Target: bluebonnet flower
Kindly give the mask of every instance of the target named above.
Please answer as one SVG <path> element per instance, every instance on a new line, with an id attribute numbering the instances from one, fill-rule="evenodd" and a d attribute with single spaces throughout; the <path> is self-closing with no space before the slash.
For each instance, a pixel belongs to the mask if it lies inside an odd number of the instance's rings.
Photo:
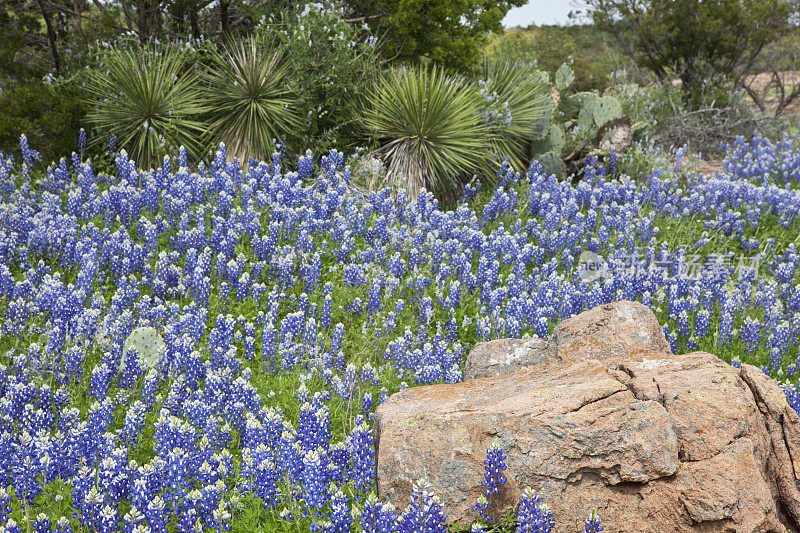
<path id="1" fill-rule="evenodd" d="M 105 505 L 100 512 L 98 519 L 98 527 L 97 531 L 101 533 L 113 533 L 117 528 L 116 528 L 118 516 L 116 510 L 109 505 Z"/>
<path id="2" fill-rule="evenodd" d="M 337 489 L 332 495 L 330 502 L 330 518 L 331 524 L 327 531 L 330 533 L 350 533 L 353 519 L 349 504 L 349 500 L 343 492 Z"/>
<path id="3" fill-rule="evenodd" d="M 585 533 L 598 533 L 604 531 L 604 527 L 602 525 L 602 521 L 597 513 L 597 512 L 594 508 L 590 514 L 585 520 Z"/>
<path id="4" fill-rule="evenodd" d="M 354 485 L 357 490 L 365 491 L 371 488 L 374 484 L 375 467 L 376 463 L 374 447 L 374 438 L 373 433 L 361 415 L 356 418 L 356 426 L 347 437 L 347 445 L 351 461 L 351 466 L 349 469 L 350 480 L 354 481 Z"/>
<path id="5" fill-rule="evenodd" d="M 526 487 L 523 491 L 518 510 L 518 525 L 517 530 L 521 533 L 550 533 L 554 527 L 553 514 L 546 505 L 541 504 L 541 499 L 530 487 Z"/>
<path id="6" fill-rule="evenodd" d="M 22 533 L 22 528 L 18 525 L 16 521 L 10 518 L 5 524 L 4 531 L 6 533 Z"/>
<path id="7" fill-rule="evenodd" d="M 482 483 L 486 488 L 486 492 L 487 496 L 499 493 L 499 487 L 506 483 L 506 479 L 501 472 L 506 469 L 505 458 L 502 447 L 497 439 L 494 439 L 490 447 L 487 451 L 487 458 L 484 462 L 486 472 L 484 475 L 485 479 Z"/>
<path id="8" fill-rule="evenodd" d="M 498 439 L 494 439 L 487 451 L 487 458 L 484 462 L 484 480 L 482 484 L 486 489 L 483 495 L 480 495 L 472 509 L 478 512 L 480 516 L 491 522 L 492 517 L 487 514 L 490 507 L 489 499 L 494 495 L 499 493 L 499 487 L 506 483 L 506 479 L 501 472 L 506 469 L 504 453 Z"/>
<path id="9" fill-rule="evenodd" d="M 20 137 L 20 149 L 22 153 L 23 160 L 26 166 L 30 167 L 33 163 L 33 161 L 41 160 L 41 153 L 35 150 L 30 147 L 26 136 L 23 133 Z"/>
<path id="10" fill-rule="evenodd" d="M 51 526 L 51 522 L 48 516 L 43 513 L 39 513 L 36 517 L 34 521 L 33 526 L 35 533 L 49 533 Z"/>
<path id="11" fill-rule="evenodd" d="M 363 510 L 361 511 L 360 524 L 364 533 L 378 533 L 378 524 L 381 512 L 381 504 L 374 493 L 370 493 L 367 497 L 363 505 Z"/>
<path id="12" fill-rule="evenodd" d="M 8 492 L 6 488 L 0 488 L 0 523 L 5 523 L 10 517 L 12 511 L 11 502 L 11 497 Z"/>
<path id="13" fill-rule="evenodd" d="M 312 513 L 330 508 L 331 515 L 311 517 L 313 528 L 334 529 L 336 493 L 350 482 L 361 496 L 374 486 L 374 436 L 369 424 L 374 406 L 389 397 L 383 378 L 393 372 L 402 390 L 410 383 L 459 382 L 467 339 L 549 334 L 550 326 L 585 309 L 624 297 L 658 308 L 672 351 L 701 344 L 714 332 L 724 355 L 735 337 L 774 375 L 796 376 L 794 349 L 800 330 L 800 288 L 795 284 L 800 254 L 757 232 L 765 216 L 791 231 L 800 220 L 798 134 L 777 141 L 737 138 L 727 149 L 725 170 L 713 178 L 680 183 L 671 174 L 671 161 L 637 180 L 612 179 L 619 161 L 588 158 L 582 182 L 574 186 L 544 174 L 536 162 L 522 176 L 503 162 L 487 203 L 441 210 L 433 195 L 424 191 L 414 203 L 385 189 L 358 199 L 348 190 L 350 175 L 337 151 L 317 160 L 307 152 L 294 172 L 284 171 L 284 154 L 241 170 L 222 148 L 192 170 L 186 149 L 153 171 L 143 171 L 123 152 L 115 154 L 116 171 L 99 173 L 76 155 L 46 168 L 41 184 L 18 186 L 38 157 L 24 141 L 22 166 L 0 154 L 0 298 L 7 302 L 1 333 L 22 340 L 0 369 L 0 481 L 15 492 L 0 523 L 9 520 L 10 505 L 32 497 L 58 477 L 73 488 L 76 518 L 92 529 L 108 528 L 115 508 L 129 509 L 117 523 L 125 531 L 160 529 L 227 528 L 236 505 L 223 499 L 235 484 L 274 508 L 283 500 L 302 501 L 314 475 L 326 490 L 311 493 Z M 758 270 L 737 267 L 695 279 L 688 274 L 692 251 L 661 243 L 660 220 L 692 219 L 704 228 L 695 246 L 716 247 L 721 236 L 755 260 L 754 247 L 766 251 Z M 295 428 L 261 393 L 259 372 L 302 372 L 296 405 L 286 411 L 300 416 Z M 138 325 L 162 330 L 168 349 L 156 367 L 148 370 L 132 350 L 122 357 L 123 340 Z M 394 509 L 378 504 L 364 512 L 375 512 L 372 530 L 399 531 L 418 522 L 412 509 L 399 521 Z M 332 433 L 333 393 L 359 413 L 344 440 Z M 586 250 L 599 254 L 610 265 L 606 276 L 589 282 L 574 274 Z M 488 459 L 484 511 L 503 480 L 502 454 Z M 154 459 L 142 466 L 121 460 L 140 448 L 144 435 L 155 437 Z M 352 339 L 381 350 L 377 368 L 361 364 Z M 82 381 L 95 401 L 83 415 L 74 407 Z M 150 506 L 158 494 L 164 505 L 165 520 Z M 254 304 L 260 311 L 253 324 L 243 317 Z M 783 386 L 790 404 L 796 406 L 794 387 Z M 320 457 L 305 469 L 311 451 Z M 735 357 L 734 366 L 754 359 Z"/>
<path id="14" fill-rule="evenodd" d="M 69 520 L 65 517 L 61 516 L 57 521 L 55 525 L 54 533 L 72 533 L 72 531 Z"/>
<path id="15" fill-rule="evenodd" d="M 84 128 L 80 128 L 79 132 L 78 141 L 78 146 L 80 153 L 81 157 L 83 157 L 83 153 L 85 152 L 87 139 L 86 136 L 86 132 Z"/>
<path id="16" fill-rule="evenodd" d="M 446 533 L 446 521 L 439 500 L 430 489 L 430 486 L 424 478 L 414 484 L 411 497 L 406 508 L 401 514 L 399 518 L 400 531 L 409 533 L 413 532 L 430 533 Z"/>
<path id="17" fill-rule="evenodd" d="M 307 451 L 303 458 L 302 482 L 304 487 L 305 494 L 304 499 L 308 511 L 317 511 L 322 509 L 325 504 L 327 498 L 326 491 L 327 488 L 326 483 L 325 466 L 322 460 L 324 452 L 320 449 Z"/>

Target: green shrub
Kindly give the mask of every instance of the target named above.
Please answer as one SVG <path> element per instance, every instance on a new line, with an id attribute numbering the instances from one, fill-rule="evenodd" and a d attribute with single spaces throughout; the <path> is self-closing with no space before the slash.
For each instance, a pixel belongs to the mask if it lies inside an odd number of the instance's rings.
<path id="1" fill-rule="evenodd" d="M 197 117 L 206 109 L 201 101 L 201 93 L 190 50 L 182 47 L 148 45 L 110 50 L 102 67 L 86 70 L 87 86 L 87 104 L 91 107 L 86 120 L 100 135 L 95 138 L 98 144 L 107 142 L 108 138 L 115 137 L 120 149 L 125 149 L 141 168 L 147 169 L 159 163 L 168 150 L 183 146 L 193 155 L 198 155 L 201 149 L 200 138 L 206 127 Z"/>
<path id="2" fill-rule="evenodd" d="M 631 81 L 626 71 L 616 75 L 617 83 L 607 91 L 621 102 L 623 112 L 631 116 L 634 123 L 639 126 L 634 140 L 650 139 L 659 148 L 679 147 L 686 144 L 692 152 L 707 154 L 717 152 L 721 143 L 731 143 L 737 135 L 751 135 L 754 130 L 775 134 L 779 127 L 774 117 L 760 116 L 747 104 L 746 95 L 720 83 L 709 82 L 708 87 L 702 91 L 691 93 L 691 97 L 702 98 L 700 102 L 688 101 L 685 92 L 676 84 L 660 84 L 643 80 Z"/>
<path id="3" fill-rule="evenodd" d="M 209 110 L 209 128 L 207 136 L 213 144 L 224 142 L 229 156 L 238 158 L 245 164 L 252 158 L 267 159 L 274 149 L 273 140 L 285 137 L 297 122 L 294 110 L 296 103 L 286 89 L 286 69 L 280 54 L 261 49 L 252 41 L 235 44 L 231 49 L 213 56 L 212 67 L 205 76 L 204 101 Z"/>
<path id="4" fill-rule="evenodd" d="M 575 80 L 571 86 L 574 91 L 604 90 L 610 83 L 609 74 L 615 69 L 618 53 L 616 48 L 609 40 L 590 25 L 572 25 L 570 26 L 532 26 L 528 28 L 513 28 L 499 34 L 491 35 L 483 51 L 485 59 L 496 62 L 517 61 L 536 62 L 537 66 L 552 75 L 566 62 L 570 64 L 575 74 Z"/>
<path id="5" fill-rule="evenodd" d="M 449 194 L 460 184 L 460 180 L 481 168 L 488 157 L 492 136 L 487 124 L 481 120 L 481 103 L 475 86 L 461 76 L 449 76 L 440 68 L 415 67 L 385 74 L 369 98 L 369 103 L 364 112 L 363 124 L 381 145 L 375 153 L 387 164 L 387 181 L 407 190 L 412 198 L 416 198 L 422 188 L 438 194 Z"/>
<path id="6" fill-rule="evenodd" d="M 85 111 L 84 107 L 74 88 L 65 84 L 55 86 L 41 83 L 21 85 L 3 89 L 0 93 L 0 152 L 10 152 L 17 149 L 20 137 L 23 133 L 28 137 L 30 144 L 40 151 L 45 162 L 52 161 L 77 149 L 77 138 Z"/>
<path id="7" fill-rule="evenodd" d="M 359 118 L 363 103 L 380 72 L 381 65 L 378 52 L 378 40 L 367 32 L 345 22 L 340 11 L 307 4 L 304 10 L 286 14 L 277 21 L 266 24 L 258 30 L 258 38 L 269 48 L 280 50 L 286 60 L 286 77 L 296 102 L 296 112 L 300 123 L 287 136 L 288 153 L 303 153 L 309 147 L 314 147 L 316 153 L 324 153 L 333 148 L 343 151 L 353 146 L 360 137 Z"/>
<path id="8" fill-rule="evenodd" d="M 545 82 L 542 72 L 527 63 L 517 61 L 498 63 L 484 62 L 482 66 L 479 93 L 482 99 L 484 116 L 492 135 L 491 146 L 492 152 L 498 154 L 500 158 L 509 157 L 513 167 L 523 173 L 528 163 L 529 147 L 537 121 L 546 115 L 549 104 L 550 89 Z"/>

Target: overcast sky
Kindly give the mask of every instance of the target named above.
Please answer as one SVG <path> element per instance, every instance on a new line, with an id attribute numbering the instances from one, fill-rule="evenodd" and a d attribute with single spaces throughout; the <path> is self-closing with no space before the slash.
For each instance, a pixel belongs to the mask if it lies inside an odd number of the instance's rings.
<path id="1" fill-rule="evenodd" d="M 537 25 L 552 24 L 566 24 L 569 22 L 567 16 L 570 11 L 575 9 L 581 2 L 573 0 L 530 0 L 527 5 L 517 8 L 511 9 L 503 21 L 503 25 L 508 28 L 518 26 L 525 27 L 534 23 Z"/>

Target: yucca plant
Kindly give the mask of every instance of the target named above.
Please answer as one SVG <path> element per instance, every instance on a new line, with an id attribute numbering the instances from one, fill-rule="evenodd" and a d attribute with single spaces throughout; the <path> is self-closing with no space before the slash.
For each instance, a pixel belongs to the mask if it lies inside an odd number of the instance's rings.
<path id="1" fill-rule="evenodd" d="M 296 102 L 289 93 L 284 79 L 286 70 L 278 52 L 267 52 L 251 41 L 234 44 L 224 53 L 214 56 L 211 71 L 206 75 L 205 100 L 209 108 L 210 125 L 209 136 L 214 143 L 224 142 L 230 157 L 237 157 L 245 164 L 252 158 L 261 159 L 268 158 L 274 149 L 273 141 L 290 131 L 298 123 L 294 110 Z"/>
<path id="2" fill-rule="evenodd" d="M 183 146 L 194 155 L 198 155 L 201 136 L 206 127 L 198 117 L 204 111 L 193 66 L 193 62 L 185 48 L 144 46 L 113 50 L 109 52 L 102 67 L 86 71 L 89 111 L 86 120 L 102 134 L 95 137 L 95 142 L 104 143 L 113 136 L 121 149 L 125 149 L 141 168 L 148 169 L 158 164 L 167 151 Z"/>
<path id="3" fill-rule="evenodd" d="M 526 156 L 536 121 L 544 116 L 547 110 L 550 89 L 541 76 L 541 72 L 529 64 L 518 62 L 484 62 L 481 67 L 481 79 L 479 83 L 479 94 L 481 98 L 484 118 L 491 133 L 491 150 L 501 158 L 508 156 L 513 167 L 520 171 L 525 170 Z"/>
<path id="4" fill-rule="evenodd" d="M 448 75 L 438 67 L 414 67 L 385 75 L 370 95 L 363 119 L 364 125 L 381 145 L 374 153 L 387 165 L 387 181 L 407 190 L 413 200 L 423 188 L 436 193 L 451 193 L 461 178 L 479 170 L 489 155 L 489 133 L 480 116 L 480 107 L 476 89 L 464 77 Z"/>

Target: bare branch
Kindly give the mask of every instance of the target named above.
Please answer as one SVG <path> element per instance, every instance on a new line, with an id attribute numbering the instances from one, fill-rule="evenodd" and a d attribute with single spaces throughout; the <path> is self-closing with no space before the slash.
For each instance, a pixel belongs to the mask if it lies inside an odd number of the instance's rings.
<path id="1" fill-rule="evenodd" d="M 388 14 L 382 12 L 377 14 L 366 16 L 352 18 L 344 19 L 344 22 L 350 23 L 352 24 L 365 22 L 382 18 Z"/>

